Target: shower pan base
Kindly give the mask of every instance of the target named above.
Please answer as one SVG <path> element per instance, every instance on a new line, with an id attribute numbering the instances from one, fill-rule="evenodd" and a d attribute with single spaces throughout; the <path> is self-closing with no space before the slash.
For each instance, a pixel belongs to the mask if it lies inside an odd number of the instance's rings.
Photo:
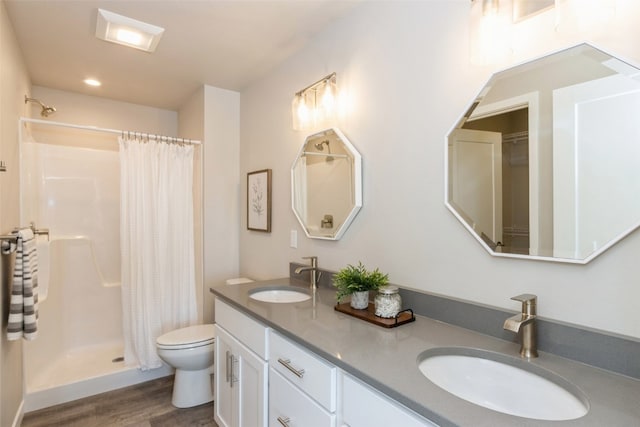
<path id="1" fill-rule="evenodd" d="M 112 361 L 120 358 L 123 353 L 122 345 L 104 346 L 92 346 L 74 350 L 56 360 L 52 360 L 44 370 L 31 378 L 27 378 L 27 390 L 24 408 L 25 412 L 29 412 L 120 388 L 174 374 L 173 369 L 165 365 L 157 369 L 145 371 L 125 366 L 123 361 Z"/>

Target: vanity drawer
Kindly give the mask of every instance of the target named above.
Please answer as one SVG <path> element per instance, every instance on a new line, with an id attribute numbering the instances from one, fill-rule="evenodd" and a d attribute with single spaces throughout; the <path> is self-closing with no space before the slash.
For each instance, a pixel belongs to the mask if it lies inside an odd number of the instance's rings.
<path id="1" fill-rule="evenodd" d="M 268 334 L 269 328 L 256 321 L 239 311 L 217 298 L 215 300 L 215 310 L 216 324 L 220 325 L 264 360 L 268 358 Z"/>
<path id="2" fill-rule="evenodd" d="M 269 378 L 269 427 L 280 427 L 284 425 L 291 427 L 334 427 L 336 424 L 336 415 L 329 412 L 299 389 L 294 386 L 274 369 L 270 367 Z"/>
<path id="3" fill-rule="evenodd" d="M 336 408 L 336 387 L 337 380 L 336 367 L 323 360 L 301 346 L 292 342 L 271 330 L 270 335 L 269 364 L 272 368 L 290 381 L 332 413 Z"/>

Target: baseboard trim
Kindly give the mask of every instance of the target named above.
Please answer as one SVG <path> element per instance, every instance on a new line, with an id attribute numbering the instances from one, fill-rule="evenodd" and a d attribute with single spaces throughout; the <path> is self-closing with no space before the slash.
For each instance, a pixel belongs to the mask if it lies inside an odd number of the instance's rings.
<path id="1" fill-rule="evenodd" d="M 12 427 L 19 427 L 21 426 L 24 415 L 24 409 L 25 401 L 24 397 L 23 397 L 18 408 L 18 410 L 15 415 L 14 420 L 12 424 Z"/>

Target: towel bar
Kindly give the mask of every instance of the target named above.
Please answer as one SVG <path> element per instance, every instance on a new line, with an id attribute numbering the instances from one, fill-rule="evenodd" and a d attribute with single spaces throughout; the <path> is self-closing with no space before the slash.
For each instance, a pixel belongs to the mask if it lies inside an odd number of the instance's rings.
<path id="1" fill-rule="evenodd" d="M 45 228 L 46 229 L 40 229 L 36 228 L 35 224 L 36 223 L 32 221 L 29 226 L 34 234 L 35 235 L 46 235 L 47 237 L 47 241 L 51 240 L 50 239 L 50 234 L 49 229 Z M 14 228 L 13 231 L 14 233 L 20 230 L 20 228 Z M 22 227 L 25 228 L 27 227 Z"/>
<path id="2" fill-rule="evenodd" d="M 15 251 L 15 248 L 12 248 L 11 243 L 17 243 L 17 233 L 21 228 L 13 228 L 13 234 L 0 235 L 0 248 L 3 254 L 9 254 Z M 50 234 L 49 229 L 37 229 L 34 222 L 32 221 L 29 226 L 29 227 L 35 235 L 47 235 L 47 241 L 49 241 Z"/>

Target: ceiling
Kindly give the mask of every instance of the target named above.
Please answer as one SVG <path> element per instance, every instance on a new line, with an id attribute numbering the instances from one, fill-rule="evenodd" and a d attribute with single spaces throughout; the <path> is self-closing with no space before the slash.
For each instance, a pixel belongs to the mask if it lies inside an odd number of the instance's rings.
<path id="1" fill-rule="evenodd" d="M 32 84 L 161 108 L 176 110 L 203 84 L 239 91 L 268 72 L 301 48 L 317 33 L 357 5 L 360 0 L 198 0 L 112 0 L 102 1 L 80 0 L 3 0 L 24 56 Z M 95 26 L 98 7 L 166 29 L 155 52 L 149 53 L 103 41 L 95 37 Z M 82 81 L 90 76 L 103 82 L 100 88 L 87 87 Z"/>

